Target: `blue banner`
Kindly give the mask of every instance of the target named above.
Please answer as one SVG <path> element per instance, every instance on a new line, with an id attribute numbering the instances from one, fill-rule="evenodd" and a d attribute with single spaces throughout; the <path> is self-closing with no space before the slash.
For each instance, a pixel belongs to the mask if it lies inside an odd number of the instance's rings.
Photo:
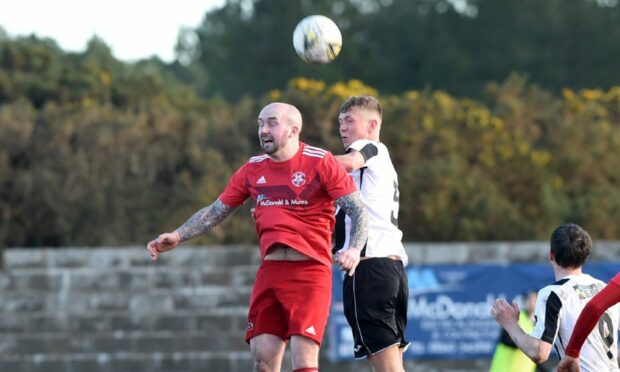
<path id="1" fill-rule="evenodd" d="M 482 359 L 491 358 L 500 332 L 500 328 L 490 314 L 492 302 L 495 298 L 502 297 L 510 301 L 515 300 L 520 303 L 523 293 L 529 290 L 538 290 L 555 281 L 552 269 L 549 264 L 535 263 L 529 264 L 426 265 L 422 266 L 408 266 L 406 270 L 409 282 L 408 322 L 406 336 L 411 345 L 404 356 L 408 359 Z M 343 314 L 342 293 L 343 274 L 335 266 L 334 273 L 333 298 L 328 327 L 328 339 L 330 357 L 334 360 L 353 360 L 353 343 L 351 331 Z M 620 271 L 620 263 L 587 263 L 583 271 L 606 282 Z"/>

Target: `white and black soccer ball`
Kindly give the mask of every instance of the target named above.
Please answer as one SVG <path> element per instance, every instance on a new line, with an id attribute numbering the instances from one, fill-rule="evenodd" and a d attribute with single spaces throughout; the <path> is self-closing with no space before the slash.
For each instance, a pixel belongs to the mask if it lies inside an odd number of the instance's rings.
<path id="1" fill-rule="evenodd" d="M 293 34 L 293 44 L 296 51 L 302 60 L 308 63 L 319 63 L 323 64 L 328 63 L 335 59 L 340 52 L 342 45 L 342 37 L 339 29 L 335 23 L 329 18 L 321 15 L 311 15 L 301 20 L 297 25 Z"/>

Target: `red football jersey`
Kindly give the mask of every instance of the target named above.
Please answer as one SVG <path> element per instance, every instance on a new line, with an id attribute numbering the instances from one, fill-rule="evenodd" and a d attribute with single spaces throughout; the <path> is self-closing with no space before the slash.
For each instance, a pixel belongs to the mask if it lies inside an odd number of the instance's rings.
<path id="1" fill-rule="evenodd" d="M 326 265 L 331 266 L 331 234 L 334 224 L 334 200 L 357 190 L 351 178 L 330 152 L 301 143 L 298 153 L 292 158 L 283 162 L 275 162 L 267 155 L 254 156 L 234 174 L 219 199 L 228 206 L 239 206 L 250 196 L 257 202 L 254 214 L 262 258 L 267 253 L 267 249 L 275 243 L 285 244 Z"/>

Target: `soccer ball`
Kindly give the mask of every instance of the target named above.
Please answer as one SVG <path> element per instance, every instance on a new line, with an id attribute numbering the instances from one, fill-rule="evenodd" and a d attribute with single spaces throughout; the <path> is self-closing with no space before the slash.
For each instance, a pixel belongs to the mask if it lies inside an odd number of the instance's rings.
<path id="1" fill-rule="evenodd" d="M 319 63 L 323 64 L 328 63 L 337 57 L 342 47 L 342 37 L 339 29 L 335 23 L 327 17 L 320 15 L 313 15 L 303 18 L 297 25 L 293 34 L 293 44 L 296 51 L 303 61 L 310 63 Z"/>

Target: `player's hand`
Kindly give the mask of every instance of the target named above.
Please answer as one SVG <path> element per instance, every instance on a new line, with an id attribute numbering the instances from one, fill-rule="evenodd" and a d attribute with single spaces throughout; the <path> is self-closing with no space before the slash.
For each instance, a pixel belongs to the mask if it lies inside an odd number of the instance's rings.
<path id="1" fill-rule="evenodd" d="M 348 272 L 349 276 L 353 276 L 355 270 L 360 260 L 360 256 L 361 250 L 356 248 L 349 247 L 349 248 L 339 251 L 335 256 L 335 260 L 339 267 L 343 271 Z"/>
<path id="2" fill-rule="evenodd" d="M 159 254 L 173 249 L 180 243 L 180 238 L 179 233 L 175 231 L 171 233 L 165 233 L 161 234 L 155 239 L 151 241 L 147 244 L 147 249 L 149 253 L 152 260 L 156 260 Z"/>
<path id="3" fill-rule="evenodd" d="M 493 306 L 491 310 L 491 314 L 500 325 L 506 329 L 509 324 L 518 324 L 519 314 L 519 309 L 518 304 L 514 301 L 511 305 L 504 299 L 495 299 Z"/>
<path id="4" fill-rule="evenodd" d="M 564 357 L 559 364 L 558 367 L 557 371 L 560 372 L 578 372 L 580 371 L 579 360 L 578 358 L 574 358 L 566 355 Z"/>

